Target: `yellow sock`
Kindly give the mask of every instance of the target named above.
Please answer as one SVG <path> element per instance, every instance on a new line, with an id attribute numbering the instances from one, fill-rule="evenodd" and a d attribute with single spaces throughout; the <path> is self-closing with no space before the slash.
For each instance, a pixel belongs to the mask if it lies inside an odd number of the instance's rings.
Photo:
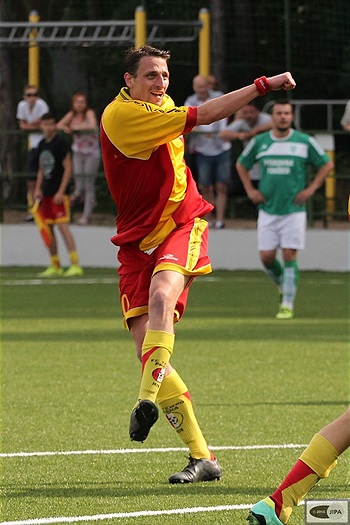
<path id="1" fill-rule="evenodd" d="M 60 259 L 58 255 L 54 255 L 50 257 L 50 261 L 51 265 L 52 266 L 56 268 L 61 268 Z"/>
<path id="2" fill-rule="evenodd" d="M 33 200 L 33 196 L 32 192 L 27 192 L 26 198 L 27 196 L 27 201 L 28 211 L 30 211 L 33 206 L 34 202 Z"/>
<path id="3" fill-rule="evenodd" d="M 79 259 L 77 251 L 71 251 L 69 254 L 69 259 L 71 264 L 74 265 L 79 265 Z"/>
<path id="4" fill-rule="evenodd" d="M 147 399 L 155 402 L 160 387 L 164 378 L 165 370 L 169 362 L 173 349 L 175 335 L 167 332 L 156 330 L 147 330 L 142 347 L 142 375 L 139 395 L 139 399 Z"/>
<path id="5" fill-rule="evenodd" d="M 324 478 L 328 476 L 332 468 L 336 465 L 338 454 L 336 450 L 330 442 L 320 434 L 316 434 L 312 439 L 309 444 L 282 483 L 271 497 L 275 504 L 276 514 L 283 523 L 287 523 L 289 519 L 294 507 L 300 503 L 320 478 Z"/>
<path id="6" fill-rule="evenodd" d="M 161 386 L 158 396 L 158 402 L 170 424 L 171 424 L 185 444 L 189 447 L 191 457 L 198 459 L 204 458 L 213 460 L 213 456 L 208 447 L 194 413 L 192 402 L 187 387 L 174 369 L 164 380 Z"/>
<path id="7" fill-rule="evenodd" d="M 309 444 L 300 457 L 300 460 L 307 464 L 311 469 L 315 471 L 320 478 L 324 478 L 328 477 L 330 472 L 336 465 L 338 456 L 338 452 L 328 440 L 320 434 L 315 434 Z"/>

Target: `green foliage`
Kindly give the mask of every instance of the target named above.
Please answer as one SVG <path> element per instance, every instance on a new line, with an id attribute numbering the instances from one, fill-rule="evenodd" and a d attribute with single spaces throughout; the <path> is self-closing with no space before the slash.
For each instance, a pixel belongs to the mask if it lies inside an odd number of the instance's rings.
<path id="1" fill-rule="evenodd" d="M 182 443 L 163 418 L 158 421 L 145 444 L 130 443 L 128 436 L 129 415 L 138 391 L 140 370 L 129 334 L 124 330 L 119 310 L 116 271 L 107 269 L 87 269 L 83 279 L 38 282 L 35 268 L 2 268 L 2 449 L 3 453 L 20 452 L 97 451 L 93 454 L 22 457 L 4 457 L 2 472 L 2 521 L 69 516 L 92 516 L 147 510 L 155 511 L 224 505 L 244 505 L 239 509 L 185 514 L 116 518 L 108 522 L 126 525 L 191 524 L 208 525 L 245 523 L 248 506 L 271 492 L 296 460 L 302 449 L 223 450 L 216 452 L 224 469 L 223 479 L 218 483 L 203 483 L 187 486 L 170 486 L 167 481 L 169 475 L 186 466 L 185 451 L 118 454 L 101 454 L 102 450 L 182 447 Z M 345 410 L 349 400 L 348 351 L 349 321 L 349 274 L 306 272 L 301 273 L 295 320 L 284 322 L 276 321 L 277 295 L 272 284 L 262 272 L 215 272 L 210 276 L 197 279 L 191 289 L 187 313 L 177 327 L 173 363 L 189 386 L 199 420 L 211 446 L 283 445 L 287 443 L 306 444 L 315 432 Z M 311 498 L 348 497 L 349 456 L 344 455 L 330 477 L 314 488 Z M 290 525 L 303 525 L 303 507 L 296 509 Z"/>

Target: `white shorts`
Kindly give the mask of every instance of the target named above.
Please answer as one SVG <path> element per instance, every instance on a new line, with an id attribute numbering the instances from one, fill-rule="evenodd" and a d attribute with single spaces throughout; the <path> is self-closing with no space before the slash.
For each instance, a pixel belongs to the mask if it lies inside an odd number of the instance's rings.
<path id="1" fill-rule="evenodd" d="M 298 212 L 285 215 L 272 215 L 265 212 L 263 210 L 259 210 L 257 227 L 258 251 L 268 251 L 278 249 L 276 248 L 302 250 L 305 246 L 305 242 L 307 218 L 306 212 Z"/>

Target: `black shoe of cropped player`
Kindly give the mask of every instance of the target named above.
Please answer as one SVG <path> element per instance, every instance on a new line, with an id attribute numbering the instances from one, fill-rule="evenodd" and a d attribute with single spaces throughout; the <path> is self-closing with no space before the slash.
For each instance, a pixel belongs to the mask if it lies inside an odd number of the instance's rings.
<path id="1" fill-rule="evenodd" d="M 220 480 L 222 474 L 222 470 L 216 458 L 214 460 L 202 459 L 195 459 L 190 456 L 188 465 L 180 472 L 173 475 L 169 478 L 169 483 L 175 484 L 176 483 L 193 483 L 197 482 L 206 481 Z"/>
<path id="2" fill-rule="evenodd" d="M 148 436 L 150 429 L 154 425 L 158 418 L 158 408 L 152 401 L 148 400 L 141 400 L 137 406 L 133 410 L 131 414 L 129 431 L 130 439 L 133 441 L 137 441 L 141 442 L 145 441 Z"/>

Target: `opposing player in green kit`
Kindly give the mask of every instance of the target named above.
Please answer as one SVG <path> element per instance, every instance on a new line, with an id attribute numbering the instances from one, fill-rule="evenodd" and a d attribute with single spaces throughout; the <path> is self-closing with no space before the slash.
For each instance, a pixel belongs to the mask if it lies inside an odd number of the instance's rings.
<path id="1" fill-rule="evenodd" d="M 322 185 L 326 177 L 333 168 L 333 163 L 322 147 L 310 135 L 292 129 L 293 115 L 293 107 L 289 101 L 276 101 L 273 106 L 272 113 L 273 126 L 272 130 L 254 137 L 247 145 L 237 161 L 237 170 L 249 198 L 259 206 L 258 225 L 258 248 L 261 260 L 265 270 L 275 283 L 278 289 L 280 300 L 280 306 L 277 319 L 290 319 L 294 317 L 294 304 L 297 288 L 299 271 L 297 255 L 299 249 L 304 249 L 307 218 L 306 211 L 306 202 Z M 259 164 L 261 176 L 258 189 L 252 185 L 249 175 L 249 171 L 255 163 Z M 311 182 L 308 184 L 308 166 L 312 166 L 317 170 Z M 276 257 L 278 248 L 282 249 L 283 266 Z"/>

